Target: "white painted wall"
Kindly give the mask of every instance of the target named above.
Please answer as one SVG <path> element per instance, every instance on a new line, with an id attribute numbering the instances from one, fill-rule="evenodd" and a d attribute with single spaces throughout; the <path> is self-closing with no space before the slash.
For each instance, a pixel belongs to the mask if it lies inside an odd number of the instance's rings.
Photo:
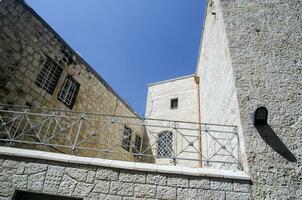
<path id="1" fill-rule="evenodd" d="M 198 87 L 194 80 L 194 74 L 189 76 L 182 77 L 175 79 L 169 80 L 148 85 L 148 91 L 146 111 L 145 117 L 150 118 L 165 119 L 179 121 L 198 122 Z M 177 130 L 173 129 L 174 124 L 170 122 L 171 128 L 163 127 L 148 127 L 148 132 L 150 143 L 153 144 L 152 149 L 153 154 L 156 155 L 156 138 L 159 133 L 165 130 L 172 130 L 174 135 L 173 140 L 173 146 L 174 154 L 181 153 L 176 157 L 180 158 L 199 159 L 199 154 L 198 152 L 200 144 L 198 137 L 198 131 L 184 130 L 184 128 L 198 128 L 198 124 L 188 124 L 179 122 L 181 123 L 177 123 Z M 184 160 L 178 160 L 177 165 L 195 166 L 199 166 L 199 162 Z M 170 109 L 170 101 L 174 98 L 178 98 L 178 109 Z M 171 159 L 158 158 L 160 159 L 156 159 L 156 163 L 163 164 L 169 164 Z M 184 151 L 193 151 L 191 152 L 182 152 L 188 145 L 189 142 L 193 142 L 195 148 L 191 147 L 188 148 Z M 160 125 L 169 126 L 169 122 L 161 122 Z M 185 135 L 191 135 L 189 136 L 183 136 Z"/>

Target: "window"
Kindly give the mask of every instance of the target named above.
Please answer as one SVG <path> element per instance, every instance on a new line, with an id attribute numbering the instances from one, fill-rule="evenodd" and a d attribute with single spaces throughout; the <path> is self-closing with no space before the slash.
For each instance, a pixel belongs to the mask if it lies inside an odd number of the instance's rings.
<path id="1" fill-rule="evenodd" d="M 44 64 L 35 82 L 36 85 L 41 88 L 47 91 L 48 93 L 53 94 L 55 88 L 60 77 L 62 72 L 62 68 L 54 61 L 51 58 L 47 57 L 47 59 Z"/>
<path id="2" fill-rule="evenodd" d="M 64 104 L 71 109 L 72 109 L 73 106 L 75 102 L 77 94 L 79 90 L 80 84 L 70 76 L 68 76 L 65 80 L 65 81 L 61 90 L 58 96 L 58 100 L 62 102 Z"/>
<path id="3" fill-rule="evenodd" d="M 173 98 L 175 99 L 171 99 L 170 104 L 170 108 L 173 109 L 177 109 L 178 107 L 178 98 Z"/>
<path id="4" fill-rule="evenodd" d="M 170 131 L 164 131 L 160 133 L 157 138 L 157 157 L 164 158 L 171 158 L 172 156 L 172 149 L 173 133 Z"/>
<path id="5" fill-rule="evenodd" d="M 135 137 L 134 144 L 132 149 L 132 153 L 136 153 L 136 154 L 140 153 L 141 141 L 141 137 L 137 135 Z"/>
<path id="6" fill-rule="evenodd" d="M 125 126 L 124 129 L 124 135 L 123 139 L 122 146 L 125 150 L 130 151 L 131 141 L 131 137 L 132 131 L 129 127 Z"/>
<path id="7" fill-rule="evenodd" d="M 62 196 L 54 195 L 50 194 L 46 194 L 33 192 L 19 191 L 15 191 L 15 192 L 12 199 L 15 200 L 41 200 L 39 199 L 48 200 L 82 200 L 82 198 L 78 198 Z"/>

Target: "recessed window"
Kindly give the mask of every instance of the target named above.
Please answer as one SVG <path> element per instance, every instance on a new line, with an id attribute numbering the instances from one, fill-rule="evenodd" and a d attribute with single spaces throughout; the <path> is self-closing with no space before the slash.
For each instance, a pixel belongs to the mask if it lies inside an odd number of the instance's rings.
<path id="1" fill-rule="evenodd" d="M 126 126 L 124 128 L 124 135 L 122 143 L 122 146 L 125 150 L 130 151 L 131 141 L 131 136 L 132 132 L 131 128 L 130 128 Z"/>
<path id="2" fill-rule="evenodd" d="M 160 133 L 157 138 L 157 157 L 162 158 L 171 158 L 172 156 L 172 149 L 173 133 L 170 131 L 164 131 Z"/>
<path id="3" fill-rule="evenodd" d="M 47 57 L 47 59 L 44 64 L 35 82 L 36 85 L 41 88 L 47 91 L 48 93 L 53 94 L 55 88 L 57 84 L 62 72 L 62 68 L 53 60 L 51 58 Z"/>
<path id="4" fill-rule="evenodd" d="M 77 94 L 79 90 L 80 84 L 70 76 L 68 76 L 65 80 L 62 88 L 58 96 L 58 100 L 62 102 L 64 104 L 71 109 L 72 109 L 73 106 L 75 102 Z"/>
<path id="5" fill-rule="evenodd" d="M 137 135 L 135 137 L 134 144 L 132 148 L 132 153 L 136 153 L 136 154 L 140 153 L 141 141 L 141 137 Z"/>
<path id="6" fill-rule="evenodd" d="M 177 109 L 178 107 L 178 98 L 173 98 L 175 99 L 171 99 L 170 104 L 170 108 L 173 109 Z"/>
<path id="7" fill-rule="evenodd" d="M 83 200 L 82 198 L 78 198 L 62 196 L 48 194 L 32 192 L 20 191 L 15 191 L 15 193 L 12 199 L 15 200 L 37 200 L 41 199 L 46 200 Z"/>

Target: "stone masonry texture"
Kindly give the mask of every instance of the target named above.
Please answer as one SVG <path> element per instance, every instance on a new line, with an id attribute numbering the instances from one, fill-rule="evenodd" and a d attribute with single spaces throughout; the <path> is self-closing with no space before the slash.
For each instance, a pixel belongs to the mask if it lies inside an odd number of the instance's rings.
<path id="1" fill-rule="evenodd" d="M 64 163 L 35 159 L 30 159 L 18 157 L 13 157 L 0 155 L 0 200 L 8 200 L 12 196 L 15 190 L 22 190 L 56 195 L 60 195 L 72 197 L 80 197 L 86 200 L 119 199 L 193 199 L 200 199 L 213 200 L 220 199 L 224 200 L 243 199 L 250 199 L 250 182 L 230 179 L 222 179 L 192 176 L 155 173 L 116 169 L 112 168 L 111 169 L 87 165 L 83 165 L 68 163 Z M 92 178 L 87 176 L 90 174 L 97 174 Z"/>
<path id="2" fill-rule="evenodd" d="M 58 95 L 62 87 L 67 76 L 72 76 L 80 85 L 79 91 L 74 104 L 72 111 L 89 112 L 111 115 L 127 116 L 136 117 L 137 115 L 125 101 L 121 99 L 101 77 L 78 55 L 53 31 L 51 27 L 44 21 L 22 0 L 1 0 L 0 5 L 0 104 L 14 104 L 16 105 L 59 109 L 66 110 L 71 110 L 58 100 Z M 48 93 L 43 89 L 37 86 L 35 82 L 42 68 L 48 57 L 55 61 L 63 70 L 61 75 L 55 88 L 53 94 Z M 123 136 L 123 128 L 118 129 L 107 129 L 107 134 L 98 135 L 102 139 L 106 138 L 110 145 L 122 144 Z M 112 159 L 134 160 L 134 156 L 127 154 L 112 154 Z M 84 156 L 99 156 L 89 152 L 77 152 Z M 98 130 L 99 124 L 94 125 L 90 125 L 90 129 Z M 125 152 L 121 145 L 116 147 L 118 151 Z M 86 137 L 81 133 L 80 137 Z M 137 131 L 138 135 L 142 134 Z M 7 109 L 5 107 L 0 109 Z"/>
<path id="3" fill-rule="evenodd" d="M 231 123 L 241 128 L 242 150 L 244 154 L 244 169 L 250 174 L 252 182 L 251 193 L 251 199 L 302 199 L 302 136 L 301 132 L 302 124 L 302 44 L 302 34 L 301 18 L 302 2 L 298 0 L 269 0 L 265 1 L 239 0 L 214 0 L 208 2 L 206 19 L 202 41 L 198 69 L 198 73 L 201 79 L 201 92 L 203 97 L 201 101 L 202 119 L 213 123 Z M 250 115 L 260 106 L 265 106 L 269 112 L 268 126 L 264 129 L 254 127 Z M 225 197 L 236 199 L 246 198 L 230 192 Z M 214 187 L 219 186 L 215 182 Z"/>

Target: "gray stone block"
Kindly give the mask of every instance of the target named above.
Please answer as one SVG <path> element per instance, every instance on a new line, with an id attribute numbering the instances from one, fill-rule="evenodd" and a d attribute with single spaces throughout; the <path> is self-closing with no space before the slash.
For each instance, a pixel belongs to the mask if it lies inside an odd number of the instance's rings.
<path id="1" fill-rule="evenodd" d="M 233 182 L 233 191 L 238 192 L 246 192 L 246 193 L 250 192 L 250 185 L 247 181 L 243 181 L 235 180 Z"/>
<path id="2" fill-rule="evenodd" d="M 94 181 L 96 172 L 94 171 L 88 171 L 86 181 L 88 183 L 93 183 Z"/>
<path id="3" fill-rule="evenodd" d="M 83 197 L 88 196 L 88 195 L 91 191 L 93 187 L 93 184 L 83 183 L 84 182 L 79 182 L 74 190 L 72 194 L 76 196 L 80 196 Z"/>
<path id="4" fill-rule="evenodd" d="M 118 172 L 108 169 L 98 169 L 96 173 L 96 179 L 105 180 L 117 180 L 118 178 Z"/>
<path id="5" fill-rule="evenodd" d="M 13 175 L 13 184 L 14 188 L 19 189 L 26 189 L 27 187 L 27 177 L 28 179 L 27 175 L 19 175 L 15 174 L 17 175 Z"/>
<path id="6" fill-rule="evenodd" d="M 47 170 L 47 166 L 46 164 L 32 163 L 28 163 L 26 167 L 26 173 L 29 174 L 34 174 L 46 171 Z"/>
<path id="7" fill-rule="evenodd" d="M 168 177 L 167 182 L 167 186 L 183 187 L 188 187 L 188 180 L 187 178 L 172 176 L 173 177 Z"/>
<path id="8" fill-rule="evenodd" d="M 46 174 L 43 191 L 53 193 L 57 192 L 59 188 L 61 182 L 64 174 L 64 167 L 54 166 L 49 166 Z"/>
<path id="9" fill-rule="evenodd" d="M 83 169 L 71 168 L 66 168 L 65 171 L 66 174 L 72 178 L 78 181 L 85 181 L 87 176 L 88 171 Z"/>
<path id="10" fill-rule="evenodd" d="M 167 183 L 167 177 L 161 174 L 148 174 L 146 179 L 146 183 L 158 185 L 166 185 Z"/>
<path id="11" fill-rule="evenodd" d="M 136 184 L 134 190 L 134 196 L 136 197 L 147 198 L 154 197 L 156 194 L 156 186 L 154 185 L 138 184 Z"/>
<path id="12" fill-rule="evenodd" d="M 105 194 L 109 193 L 110 181 L 108 181 L 96 180 L 95 185 L 93 189 L 93 192 L 101 193 L 105 193 Z"/>
<path id="13" fill-rule="evenodd" d="M 75 179 L 73 179 L 66 175 L 64 175 L 61 183 L 59 189 L 59 194 L 67 195 L 71 195 L 74 190 L 76 186 L 77 182 Z"/>
<path id="14" fill-rule="evenodd" d="M 113 194 L 125 196 L 133 196 L 134 192 L 134 184 L 132 183 L 115 182 L 114 182 L 111 182 L 110 193 Z"/>
<path id="15" fill-rule="evenodd" d="M 177 188 L 177 198 L 178 200 L 197 199 L 198 197 L 198 191 L 197 189 L 181 188 Z"/>
<path id="16" fill-rule="evenodd" d="M 227 179 L 217 179 L 215 178 L 210 180 L 210 186 L 212 190 L 223 190 L 232 191 L 233 189 L 233 185 L 231 180 Z"/>
<path id="17" fill-rule="evenodd" d="M 176 189 L 175 187 L 159 186 L 158 185 L 157 190 L 156 198 L 163 199 L 176 199 Z"/>
<path id="18" fill-rule="evenodd" d="M 225 200 L 225 195 L 226 197 L 225 191 L 221 191 L 209 190 L 205 190 L 201 189 L 199 190 L 198 191 L 198 196 L 202 198 L 200 199 L 213 200 Z"/>
<path id="19" fill-rule="evenodd" d="M 189 180 L 189 186 L 190 188 L 205 189 L 210 189 L 210 183 L 209 179 L 201 178 L 197 179 L 193 179 Z"/>
<path id="20" fill-rule="evenodd" d="M 30 190 L 37 191 L 41 191 L 43 188 L 43 186 L 45 178 L 46 172 L 39 172 L 41 173 L 32 174 L 28 176 L 28 189 Z M 38 170 L 36 171 L 39 171 L 39 168 L 34 168 Z"/>
<path id="21" fill-rule="evenodd" d="M 249 193 L 245 193 L 233 192 L 226 192 L 226 200 L 250 200 L 251 198 Z"/>
<path id="22" fill-rule="evenodd" d="M 13 194 L 14 188 L 12 182 L 1 182 L 0 187 L 0 195 L 5 197 L 9 196 Z"/>
<path id="23" fill-rule="evenodd" d="M 146 175 L 142 173 L 136 172 L 121 172 L 119 176 L 119 181 L 126 182 L 141 183 L 145 183 L 146 179 Z"/>

